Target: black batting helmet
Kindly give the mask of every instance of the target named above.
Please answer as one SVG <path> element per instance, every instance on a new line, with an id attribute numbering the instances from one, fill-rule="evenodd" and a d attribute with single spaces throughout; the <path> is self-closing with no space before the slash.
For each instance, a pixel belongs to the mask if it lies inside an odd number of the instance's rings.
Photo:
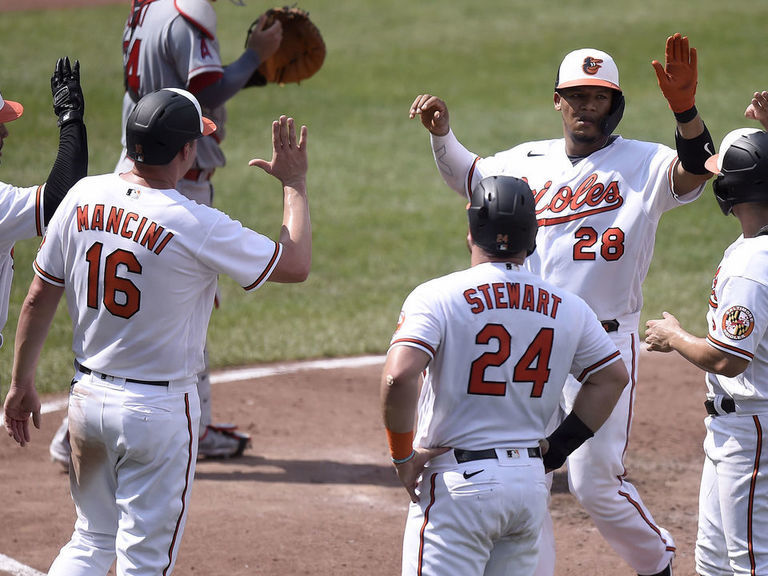
<path id="1" fill-rule="evenodd" d="M 708 170 L 718 175 L 712 185 L 715 196 L 722 211 L 727 215 L 731 213 L 733 205 L 746 202 L 768 202 L 768 133 L 753 128 L 741 128 L 731 132 L 724 137 L 719 153 L 710 157 L 705 164 Z"/>
<path id="2" fill-rule="evenodd" d="M 127 156 L 137 162 L 152 165 L 161 165 L 168 164 L 186 143 L 213 132 L 216 128 L 214 123 L 202 115 L 200 105 L 192 94 L 184 90 L 169 88 L 150 93 L 141 98 L 129 116 L 126 123 L 126 142 Z"/>
<path id="3" fill-rule="evenodd" d="M 536 245 L 535 240 L 538 227 L 535 210 L 535 200 L 527 182 L 511 176 L 491 176 L 483 179 L 473 188 L 468 213 L 469 226 L 473 242 L 490 254 L 497 256 L 509 256 L 525 250 L 529 256 L 534 252 Z"/>

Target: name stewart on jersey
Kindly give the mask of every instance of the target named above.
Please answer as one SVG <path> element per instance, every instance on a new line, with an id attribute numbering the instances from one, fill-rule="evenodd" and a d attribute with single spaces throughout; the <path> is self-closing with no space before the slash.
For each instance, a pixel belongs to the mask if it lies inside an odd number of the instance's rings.
<path id="1" fill-rule="evenodd" d="M 537 216 L 546 212 L 551 215 L 563 215 L 538 218 L 538 226 L 548 226 L 576 220 L 592 215 L 618 209 L 625 202 L 620 192 L 618 182 L 614 180 L 606 185 L 597 181 L 598 176 L 595 172 L 587 177 L 574 189 L 569 186 L 564 186 L 555 192 L 546 203 L 541 201 L 547 194 L 552 184 L 551 180 L 547 181 L 540 190 L 532 190 L 535 199 Z M 524 182 L 528 183 L 527 178 L 523 177 Z"/>
<path id="2" fill-rule="evenodd" d="M 470 311 L 474 314 L 479 314 L 487 310 L 498 309 L 514 309 L 527 310 L 543 314 L 555 319 L 562 298 L 542 288 L 527 284 L 521 285 L 517 282 L 499 282 L 490 284 L 484 284 L 465 290 L 463 294 L 466 301 L 471 307 Z"/>
<path id="3" fill-rule="evenodd" d="M 77 207 L 77 224 L 78 232 L 90 230 L 111 233 L 133 241 L 144 247 L 149 251 L 159 255 L 175 235 L 171 232 L 166 230 L 163 226 L 136 213 L 112 206 L 108 212 L 104 204 L 96 204 L 92 206 L 87 204 Z"/>

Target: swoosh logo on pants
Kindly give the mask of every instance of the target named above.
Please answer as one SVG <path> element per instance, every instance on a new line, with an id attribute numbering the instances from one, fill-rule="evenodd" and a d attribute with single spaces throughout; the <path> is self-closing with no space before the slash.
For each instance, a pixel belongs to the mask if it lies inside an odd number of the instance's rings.
<path id="1" fill-rule="evenodd" d="M 476 472 L 469 473 L 465 471 L 463 474 L 464 479 L 468 479 L 467 480 L 480 473 L 484 471 L 484 469 L 482 469 L 475 471 Z"/>

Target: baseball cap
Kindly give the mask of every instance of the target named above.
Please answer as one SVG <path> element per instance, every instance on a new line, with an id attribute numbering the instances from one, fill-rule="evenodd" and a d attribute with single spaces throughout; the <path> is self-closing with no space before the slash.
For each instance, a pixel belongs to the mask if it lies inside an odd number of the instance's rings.
<path id="1" fill-rule="evenodd" d="M 705 162 L 705 168 L 714 174 L 721 174 L 723 166 L 723 161 L 732 145 L 744 136 L 762 131 L 754 128 L 739 128 L 728 133 L 723 139 L 719 148 L 720 152 L 709 157 Z"/>
<path id="2" fill-rule="evenodd" d="M 577 86 L 602 86 L 621 91 L 618 70 L 613 58 L 605 52 L 590 48 L 586 48 L 573 51 L 566 55 L 560 65 L 554 89 L 559 89 Z"/>
<path id="3" fill-rule="evenodd" d="M 10 122 L 19 118 L 23 113 L 23 107 L 20 103 L 8 100 L 4 100 L 0 94 L 0 123 Z"/>

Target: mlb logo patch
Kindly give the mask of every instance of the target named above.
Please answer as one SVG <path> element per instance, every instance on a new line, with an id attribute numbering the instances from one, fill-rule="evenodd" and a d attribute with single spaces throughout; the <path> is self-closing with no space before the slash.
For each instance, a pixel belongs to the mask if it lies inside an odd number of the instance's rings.
<path id="1" fill-rule="evenodd" d="M 519 458 L 520 454 L 518 449 L 506 449 L 506 454 L 508 458 Z"/>
<path id="2" fill-rule="evenodd" d="M 130 198 L 137 199 L 139 198 L 141 194 L 141 190 L 129 188 L 127 190 L 125 195 Z"/>

